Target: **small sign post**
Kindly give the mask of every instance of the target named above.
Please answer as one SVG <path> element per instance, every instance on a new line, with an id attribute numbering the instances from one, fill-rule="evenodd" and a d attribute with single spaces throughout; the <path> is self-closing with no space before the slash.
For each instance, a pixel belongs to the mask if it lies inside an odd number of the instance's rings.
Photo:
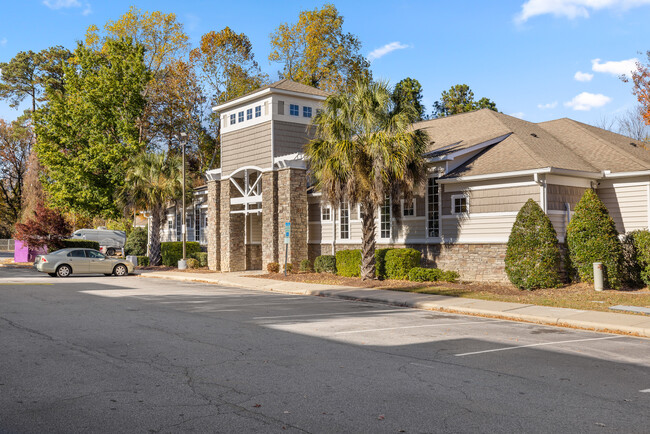
<path id="1" fill-rule="evenodd" d="M 285 249 L 285 257 L 284 274 L 286 277 L 287 273 L 288 250 L 289 241 L 290 239 L 291 227 L 291 223 L 286 221 L 285 226 L 285 235 L 284 239 Z"/>

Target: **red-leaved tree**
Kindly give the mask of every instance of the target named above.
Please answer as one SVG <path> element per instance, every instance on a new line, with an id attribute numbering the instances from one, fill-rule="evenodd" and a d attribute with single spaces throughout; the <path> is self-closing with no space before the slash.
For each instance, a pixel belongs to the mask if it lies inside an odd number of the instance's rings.
<path id="1" fill-rule="evenodd" d="M 15 238 L 25 243 L 29 248 L 35 250 L 47 245 L 48 251 L 56 250 L 62 247 L 62 241 L 70 236 L 71 232 L 71 227 L 60 212 L 47 208 L 43 204 L 38 204 L 34 212 L 34 216 L 23 223 L 16 224 Z"/>

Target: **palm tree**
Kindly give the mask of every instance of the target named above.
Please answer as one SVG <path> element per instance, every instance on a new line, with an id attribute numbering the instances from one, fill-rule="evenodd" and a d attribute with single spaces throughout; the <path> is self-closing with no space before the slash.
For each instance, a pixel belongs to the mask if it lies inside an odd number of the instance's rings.
<path id="1" fill-rule="evenodd" d="M 412 124 L 419 116 L 413 104 L 406 101 L 395 101 L 387 83 L 358 81 L 351 94 L 338 94 L 328 97 L 321 112 L 315 116 L 316 137 L 306 147 L 306 155 L 316 188 L 322 192 L 324 199 L 334 207 L 345 201 L 360 204 L 362 224 L 362 258 L 361 275 L 364 280 L 375 278 L 375 236 L 376 228 L 375 217 L 378 209 L 390 196 L 396 212 L 402 196 L 408 201 L 426 177 L 427 169 L 423 156 L 429 141 L 426 131 L 412 129 Z M 392 212 L 399 222 L 400 213 Z"/>
<path id="2" fill-rule="evenodd" d="M 134 157 L 126 174 L 124 187 L 119 191 L 119 199 L 122 204 L 137 209 L 148 209 L 151 213 L 151 240 L 149 255 L 151 265 L 160 265 L 161 260 L 160 234 L 162 214 L 166 203 L 182 195 L 182 163 L 180 158 L 162 153 L 148 153 L 144 152 Z"/>

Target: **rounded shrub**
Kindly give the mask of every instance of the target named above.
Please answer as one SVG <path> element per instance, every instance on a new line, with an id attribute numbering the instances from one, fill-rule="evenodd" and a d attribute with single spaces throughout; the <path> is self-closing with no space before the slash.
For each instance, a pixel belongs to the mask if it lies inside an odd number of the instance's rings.
<path id="1" fill-rule="evenodd" d="M 338 275 L 346 277 L 356 277 L 360 276 L 361 261 L 362 259 L 361 250 L 357 249 L 352 250 L 343 250 L 336 252 L 336 269 Z"/>
<path id="2" fill-rule="evenodd" d="M 567 229 L 567 243 L 571 265 L 575 268 L 580 279 L 586 282 L 593 282 L 593 262 L 601 262 L 605 267 L 607 286 L 616 289 L 620 288 L 622 281 L 622 265 L 623 261 L 622 248 L 614 222 L 603 203 L 592 189 L 588 189 L 576 206 L 575 212 Z"/>
<path id="3" fill-rule="evenodd" d="M 309 259 L 305 259 L 300 262 L 300 271 L 303 272 L 311 272 L 312 270 L 312 264 L 310 260 Z"/>
<path id="4" fill-rule="evenodd" d="M 275 262 L 273 262 L 267 264 L 267 271 L 270 273 L 279 273 L 280 269 L 280 264 Z"/>
<path id="5" fill-rule="evenodd" d="M 199 267 L 199 263 L 197 259 L 193 258 L 187 258 L 186 261 L 187 268 L 194 269 L 198 268 Z"/>
<path id="6" fill-rule="evenodd" d="M 385 258 L 386 277 L 389 279 L 397 279 L 402 280 L 407 279 L 409 271 L 413 268 L 420 266 L 421 258 L 421 252 L 415 249 L 409 248 L 403 248 L 399 249 L 392 249 L 386 253 Z"/>
<path id="7" fill-rule="evenodd" d="M 327 272 L 332 273 L 336 273 L 336 257 L 332 255 L 321 255 L 316 258 L 314 262 L 314 271 L 318 273 Z"/>
<path id="8" fill-rule="evenodd" d="M 435 281 L 441 280 L 442 270 L 434 268 L 432 269 L 419 267 L 415 267 L 408 271 L 408 280 L 416 282 L 420 282 Z"/>
<path id="9" fill-rule="evenodd" d="M 534 199 L 528 199 L 518 213 L 508 240 L 505 261 L 505 271 L 510 281 L 519 288 L 529 290 L 540 288 L 549 288 L 559 286 L 561 282 L 560 273 L 560 251 L 558 245 L 557 234 L 549 218 Z"/>
<path id="10" fill-rule="evenodd" d="M 625 279 L 630 286 L 638 286 L 642 283 L 646 285 L 650 285 L 650 231 L 646 230 L 638 230 L 626 234 L 623 243 L 623 251 Z"/>
<path id="11" fill-rule="evenodd" d="M 187 255 L 197 260 L 198 262 L 198 266 L 201 267 L 207 267 L 208 265 L 208 256 L 207 252 L 197 252 L 190 255 Z"/>
<path id="12" fill-rule="evenodd" d="M 292 263 L 286 263 L 288 264 L 283 264 L 283 271 L 287 271 L 285 272 L 288 273 L 288 274 L 293 272 L 293 268 L 294 268 Z"/>
<path id="13" fill-rule="evenodd" d="M 129 233 L 124 248 L 126 255 L 130 255 L 141 256 L 146 254 L 148 237 L 146 228 L 136 227 Z"/>

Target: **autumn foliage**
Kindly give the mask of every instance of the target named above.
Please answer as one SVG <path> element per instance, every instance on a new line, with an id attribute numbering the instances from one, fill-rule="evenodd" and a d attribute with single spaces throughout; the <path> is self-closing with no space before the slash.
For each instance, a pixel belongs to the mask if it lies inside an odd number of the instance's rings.
<path id="1" fill-rule="evenodd" d="M 641 112 L 644 120 L 647 125 L 650 125 L 650 64 L 644 65 L 639 62 L 637 62 L 635 71 L 633 71 L 631 79 L 633 83 L 633 93 L 637 98 L 642 108 Z M 646 54 L 650 63 L 650 51 L 647 51 Z M 627 81 L 627 77 L 623 77 L 623 81 Z"/>
<path id="2" fill-rule="evenodd" d="M 35 250 L 47 246 L 48 251 L 56 250 L 62 247 L 62 241 L 70 236 L 71 230 L 70 226 L 61 213 L 55 210 L 47 208 L 43 205 L 39 204 L 34 212 L 34 216 L 23 223 L 16 224 L 16 229 L 15 238 L 25 243 L 29 248 Z"/>

